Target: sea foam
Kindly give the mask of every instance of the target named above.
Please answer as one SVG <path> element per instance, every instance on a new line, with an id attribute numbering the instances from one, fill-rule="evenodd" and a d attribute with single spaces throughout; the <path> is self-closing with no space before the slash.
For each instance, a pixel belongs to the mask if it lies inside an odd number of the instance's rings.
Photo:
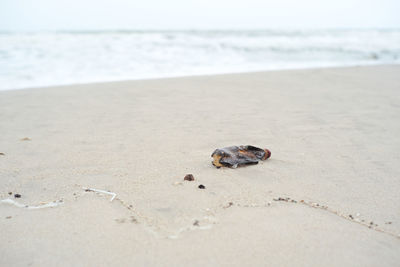
<path id="1" fill-rule="evenodd" d="M 8 89 L 94 82 L 208 74 L 321 67 L 379 64 L 400 64 L 400 30 L 248 30 L 246 31 L 133 31 L 22 33 L 0 33 L 0 89 Z"/>

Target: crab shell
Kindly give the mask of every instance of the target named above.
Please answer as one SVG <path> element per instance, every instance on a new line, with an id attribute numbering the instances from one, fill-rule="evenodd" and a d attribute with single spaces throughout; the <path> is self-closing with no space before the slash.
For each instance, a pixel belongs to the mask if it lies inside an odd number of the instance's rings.
<path id="1" fill-rule="evenodd" d="M 217 149 L 213 152 L 211 156 L 213 159 L 212 164 L 218 168 L 223 167 L 228 167 L 235 168 L 239 166 L 246 165 L 258 164 L 259 161 L 268 159 L 271 155 L 271 152 L 267 149 L 263 149 L 248 145 L 246 146 L 234 146 Z"/>

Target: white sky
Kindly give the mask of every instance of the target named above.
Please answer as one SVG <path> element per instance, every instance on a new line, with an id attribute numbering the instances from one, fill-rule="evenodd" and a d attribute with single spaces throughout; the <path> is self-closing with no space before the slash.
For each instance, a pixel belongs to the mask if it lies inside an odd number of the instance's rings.
<path id="1" fill-rule="evenodd" d="M 20 30 L 25 31 L 48 30 L 97 30 L 120 29 L 225 29 L 300 28 L 400 28 L 400 0 L 263 0 L 143 0 L 139 1 L 135 0 L 0 0 L 0 31 L 9 31 Z"/>

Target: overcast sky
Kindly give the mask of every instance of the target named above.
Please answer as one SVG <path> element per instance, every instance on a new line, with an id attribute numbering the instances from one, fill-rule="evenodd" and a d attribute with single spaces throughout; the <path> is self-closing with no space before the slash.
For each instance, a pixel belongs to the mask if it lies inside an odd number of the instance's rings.
<path id="1" fill-rule="evenodd" d="M 400 28 L 400 0 L 194 0 L 95 0 L 0 0 L 0 30 L 4 31 L 69 30 L 99 30 L 122 29 L 241 29 L 252 28 L 256 29 L 269 28 L 374 28 Z"/>

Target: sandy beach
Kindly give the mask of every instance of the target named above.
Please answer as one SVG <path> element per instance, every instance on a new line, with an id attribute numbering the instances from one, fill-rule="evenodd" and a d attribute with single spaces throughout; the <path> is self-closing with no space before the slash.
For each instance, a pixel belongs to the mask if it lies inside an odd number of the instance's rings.
<path id="1" fill-rule="evenodd" d="M 400 257 L 400 65 L 262 72 L 103 83 L 17 90 L 0 91 L 0 260 L 0 266 L 399 266 Z M 258 165 L 234 169 L 225 168 L 217 169 L 211 164 L 211 154 L 215 149 L 233 145 L 253 145 L 272 150 L 272 157 Z M 189 173 L 194 175 L 195 181 L 183 181 L 183 177 Z"/>

